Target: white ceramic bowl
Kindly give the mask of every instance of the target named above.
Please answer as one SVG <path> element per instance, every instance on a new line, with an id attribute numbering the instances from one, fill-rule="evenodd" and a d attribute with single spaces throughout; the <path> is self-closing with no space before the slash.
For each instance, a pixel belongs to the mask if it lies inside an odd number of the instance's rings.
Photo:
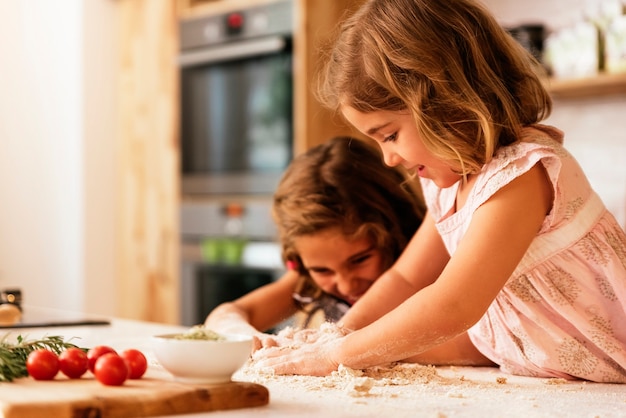
<path id="1" fill-rule="evenodd" d="M 224 340 L 179 339 L 175 337 L 181 334 L 165 334 L 152 337 L 152 347 L 157 360 L 166 370 L 172 374 L 177 381 L 196 384 L 208 384 L 229 382 L 233 374 L 242 367 L 250 356 L 252 349 L 252 337 L 247 335 L 223 334 Z"/>

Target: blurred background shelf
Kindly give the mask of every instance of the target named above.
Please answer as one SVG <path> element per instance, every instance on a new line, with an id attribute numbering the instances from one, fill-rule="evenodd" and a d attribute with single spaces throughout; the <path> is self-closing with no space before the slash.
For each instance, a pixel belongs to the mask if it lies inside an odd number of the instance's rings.
<path id="1" fill-rule="evenodd" d="M 626 94 L 626 73 L 618 74 L 600 74 L 594 77 L 575 79 L 550 79 L 546 81 L 546 85 L 554 98 L 579 98 Z"/>

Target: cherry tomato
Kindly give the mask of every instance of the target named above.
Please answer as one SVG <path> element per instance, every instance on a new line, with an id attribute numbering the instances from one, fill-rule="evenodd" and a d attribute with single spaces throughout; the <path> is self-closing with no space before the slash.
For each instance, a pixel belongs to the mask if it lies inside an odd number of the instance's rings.
<path id="1" fill-rule="evenodd" d="M 112 353 L 117 354 L 115 350 L 109 346 L 103 345 L 99 345 L 101 346 L 96 346 L 90 349 L 87 354 L 88 358 L 88 366 L 89 370 L 93 373 L 94 372 L 95 364 L 98 358 L 103 355 L 108 353 Z"/>
<path id="2" fill-rule="evenodd" d="M 96 360 L 94 371 L 94 375 L 98 381 L 105 385 L 112 386 L 121 386 L 128 377 L 128 369 L 125 360 L 116 353 L 105 353 Z"/>
<path id="3" fill-rule="evenodd" d="M 73 379 L 80 378 L 88 369 L 89 360 L 86 353 L 79 348 L 69 348 L 58 355 L 60 371 L 68 377 Z"/>
<path id="4" fill-rule="evenodd" d="M 138 379 L 142 377 L 146 371 L 148 366 L 147 360 L 144 354 L 140 351 L 136 349 L 128 349 L 121 352 L 120 355 L 125 361 L 129 372 L 128 379 Z"/>
<path id="5" fill-rule="evenodd" d="M 51 380 L 55 377 L 59 370 L 59 360 L 57 355 L 52 351 L 45 349 L 38 349 L 31 352 L 28 356 L 26 362 L 26 367 L 30 376 L 37 380 Z"/>

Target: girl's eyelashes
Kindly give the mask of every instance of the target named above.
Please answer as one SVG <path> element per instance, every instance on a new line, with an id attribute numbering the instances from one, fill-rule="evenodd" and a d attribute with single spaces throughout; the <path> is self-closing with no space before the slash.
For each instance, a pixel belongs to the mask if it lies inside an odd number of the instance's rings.
<path id="1" fill-rule="evenodd" d="M 310 273 L 308 274 L 316 274 L 321 275 L 330 273 L 330 270 L 325 268 L 311 268 L 306 270 Z"/>
<path id="2" fill-rule="evenodd" d="M 366 261 L 371 258 L 371 254 L 365 254 L 351 261 L 352 264 L 360 264 Z"/>
<path id="3" fill-rule="evenodd" d="M 383 138 L 383 141 L 384 143 L 389 142 L 394 142 L 397 138 L 397 132 L 394 132 L 394 133 L 390 135 Z"/>
<path id="4" fill-rule="evenodd" d="M 348 259 L 345 263 L 351 266 L 357 267 L 362 264 L 366 262 L 372 258 L 374 254 L 373 254 L 371 249 L 369 249 L 352 258 Z M 305 265 L 305 270 L 312 276 L 326 276 L 330 275 L 335 274 L 335 271 L 331 269 L 326 267 L 320 266 L 306 267 Z"/>

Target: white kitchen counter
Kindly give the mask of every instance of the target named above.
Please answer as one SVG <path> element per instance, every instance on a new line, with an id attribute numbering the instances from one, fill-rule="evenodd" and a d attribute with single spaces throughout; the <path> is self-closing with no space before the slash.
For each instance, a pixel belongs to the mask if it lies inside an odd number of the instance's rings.
<path id="1" fill-rule="evenodd" d="M 188 417 L 377 417 L 385 416 L 395 418 L 410 417 L 440 418 L 447 417 L 594 417 L 605 418 L 626 416 L 626 385 L 589 383 L 580 381 L 570 382 L 559 379 L 542 379 L 507 375 L 493 368 L 430 368 L 414 365 L 403 365 L 393 368 L 382 368 L 368 372 L 370 376 L 360 375 L 359 371 L 343 370 L 325 378 L 298 376 L 270 376 L 257 373 L 246 367 L 235 374 L 235 380 L 250 381 L 266 386 L 270 393 L 270 403 L 263 407 L 182 415 Z M 183 331 L 185 327 L 116 319 L 111 319 L 111 325 L 16 329 L 3 331 L 35 338 L 44 335 L 61 335 L 65 338 L 77 337 L 76 344 L 87 347 L 106 344 L 119 350 L 132 347 L 142 350 L 150 360 L 150 371 L 160 371 L 150 348 L 149 336 L 161 333 Z"/>

